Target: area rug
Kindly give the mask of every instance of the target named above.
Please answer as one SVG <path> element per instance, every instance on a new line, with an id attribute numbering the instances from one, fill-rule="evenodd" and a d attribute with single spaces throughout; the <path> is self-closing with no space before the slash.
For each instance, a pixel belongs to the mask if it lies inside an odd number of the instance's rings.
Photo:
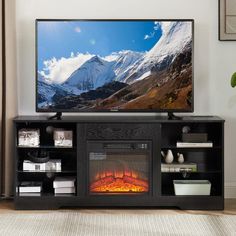
<path id="1" fill-rule="evenodd" d="M 221 215 L 216 216 L 185 214 L 162 215 L 150 213 L 151 214 L 120 214 L 98 213 L 94 214 L 90 212 L 70 211 L 64 211 L 66 212 L 29 213 L 22 213 L 18 214 L 10 213 L 0 215 L 0 235 L 3 236 L 54 236 L 76 236 L 129 236 L 168 235 L 172 236 L 177 235 L 221 235 L 236 235 L 236 216 L 228 215 Z"/>

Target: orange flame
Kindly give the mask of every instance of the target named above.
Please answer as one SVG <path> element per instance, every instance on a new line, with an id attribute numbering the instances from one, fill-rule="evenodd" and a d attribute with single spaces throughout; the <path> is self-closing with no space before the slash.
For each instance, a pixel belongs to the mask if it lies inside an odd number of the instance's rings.
<path id="1" fill-rule="evenodd" d="M 123 171 L 115 171 L 113 174 L 111 171 L 103 172 L 100 173 L 95 175 L 96 176 L 96 180 L 91 183 L 90 187 L 90 191 L 93 192 L 132 192 L 136 193 L 141 192 L 148 192 L 148 181 L 139 178 L 137 173 L 129 171 L 125 170 L 127 171 L 121 172 Z"/>

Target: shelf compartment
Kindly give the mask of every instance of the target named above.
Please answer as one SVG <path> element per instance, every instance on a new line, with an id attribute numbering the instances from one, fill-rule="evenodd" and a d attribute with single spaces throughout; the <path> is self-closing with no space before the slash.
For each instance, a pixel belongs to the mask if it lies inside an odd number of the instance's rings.
<path id="1" fill-rule="evenodd" d="M 19 170 L 16 172 L 21 173 L 70 173 L 75 174 L 78 172 L 75 170 L 66 170 L 58 171 L 54 170 L 56 171 L 51 170 L 45 171 L 27 171 Z"/>
<path id="2" fill-rule="evenodd" d="M 180 149 L 172 149 L 172 150 L 174 157 L 174 161 L 176 164 L 177 160 L 177 153 L 182 153 L 184 157 L 184 163 L 182 164 L 191 163 L 196 163 L 197 165 L 197 171 L 200 172 L 223 171 L 222 166 L 222 162 L 223 162 L 222 158 L 222 154 L 218 149 L 208 150 L 210 149 L 204 150 L 191 150 L 191 151 L 183 149 L 179 150 Z M 162 162 L 164 165 L 164 159 L 162 156 Z M 166 151 L 165 149 L 164 152 Z"/>
<path id="3" fill-rule="evenodd" d="M 188 122 L 184 123 L 162 124 L 162 142 L 161 146 L 163 147 L 176 146 L 176 142 L 182 140 L 182 128 L 185 126 L 189 126 L 191 130 L 190 132 L 197 133 L 207 133 L 208 135 L 208 140 L 213 142 L 213 146 L 220 147 L 223 145 L 222 140 L 222 128 L 220 123 L 211 123 L 201 122 L 195 123 Z"/>
<path id="4" fill-rule="evenodd" d="M 21 149 L 56 149 L 54 150 L 59 149 L 59 150 L 63 149 L 76 151 L 76 147 L 66 147 L 50 146 L 45 145 L 35 146 L 21 146 L 17 145 L 16 148 Z"/>
<path id="5" fill-rule="evenodd" d="M 76 197 L 76 194 L 60 194 L 48 193 L 42 192 L 38 194 L 28 193 L 22 193 L 24 194 L 17 192 L 16 195 L 17 198 L 24 198 L 35 197 L 33 198 L 37 197 L 35 198 L 39 197 L 37 198 L 46 197 L 57 197 L 55 198 L 62 197 Z"/>
<path id="6" fill-rule="evenodd" d="M 192 172 L 188 172 L 186 173 L 193 174 L 200 174 L 198 173 L 202 174 L 206 173 L 207 174 L 219 174 L 223 172 L 220 170 L 207 170 L 203 171 L 205 170 L 199 170 L 201 171 Z M 182 174 L 182 172 L 160 172 L 163 174 Z"/>
<path id="7" fill-rule="evenodd" d="M 63 123 L 53 122 L 53 121 L 49 123 L 41 123 L 36 122 L 28 123 L 18 123 L 16 129 L 17 127 L 17 143 L 18 145 L 18 131 L 23 128 L 26 129 L 39 129 L 40 131 L 40 146 L 45 146 L 50 148 L 54 147 L 53 131 L 56 129 L 71 130 L 73 133 L 73 138 L 72 136 L 73 141 L 72 142 L 74 146 L 77 142 L 76 135 L 76 124 L 74 123 Z M 17 148 L 21 148 L 22 147 L 17 145 Z M 39 148 L 37 147 L 28 147 L 31 148 Z M 58 148 L 65 148 L 63 147 L 55 147 Z"/>
<path id="8" fill-rule="evenodd" d="M 56 150 L 50 150 L 52 151 L 48 151 L 50 159 L 48 161 L 57 159 L 61 160 L 61 171 L 50 171 L 53 172 L 59 173 L 64 172 L 76 172 L 77 158 L 77 156 L 75 152 L 63 152 Z M 18 149 L 18 154 L 17 171 L 20 172 L 24 172 L 28 173 L 33 172 L 35 173 L 35 171 L 27 171 L 23 170 L 23 163 L 25 160 L 29 160 L 28 154 L 29 150 L 27 149 L 20 149 L 19 151 Z M 51 172 L 49 171 L 38 171 L 41 172 Z"/>
<path id="9" fill-rule="evenodd" d="M 206 151 L 213 150 L 219 150 L 223 147 L 219 146 L 214 146 L 214 145 L 213 143 L 213 147 L 177 147 L 176 145 L 162 146 L 161 149 L 164 150 L 172 149 L 173 151 L 173 149 L 176 150 L 191 151 L 197 151 L 208 150 Z"/>
<path id="10" fill-rule="evenodd" d="M 16 196 L 20 197 L 34 197 L 51 196 L 59 197 L 60 196 L 69 195 L 67 194 L 59 194 L 55 195 L 54 192 L 53 183 L 54 179 L 58 176 L 63 177 L 70 176 L 74 176 L 76 179 L 76 172 L 60 172 L 62 173 L 56 172 L 17 172 L 17 179 L 18 179 L 16 187 Z M 41 182 L 42 182 L 42 190 L 41 194 L 29 194 L 31 196 L 26 196 L 24 195 L 28 195 L 25 193 L 23 194 L 24 196 L 21 195 L 21 196 L 20 195 L 18 191 L 18 187 L 22 181 L 23 183 L 24 181 Z M 70 196 L 76 196 L 77 194 L 77 190 L 75 194 L 70 194 Z M 77 188 L 77 184 L 75 181 L 75 185 L 74 186 L 76 190 Z"/>
<path id="11" fill-rule="evenodd" d="M 173 180 L 187 180 L 185 179 L 194 180 L 209 180 L 211 183 L 211 195 L 209 196 L 222 196 L 222 191 L 223 193 L 222 186 L 222 174 L 221 172 L 213 173 L 198 173 L 194 172 L 196 173 L 190 173 L 189 177 L 188 178 L 184 178 L 181 173 L 170 173 L 162 174 L 162 196 L 176 196 L 174 193 L 174 189 Z M 196 195 L 191 195 L 194 196 Z"/>

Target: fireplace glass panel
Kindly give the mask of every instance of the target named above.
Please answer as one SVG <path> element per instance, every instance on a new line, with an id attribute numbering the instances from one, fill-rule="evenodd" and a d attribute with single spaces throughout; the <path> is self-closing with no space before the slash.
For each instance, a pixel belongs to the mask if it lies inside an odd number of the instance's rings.
<path id="1" fill-rule="evenodd" d="M 144 194 L 149 192 L 149 165 L 151 152 L 150 151 L 150 142 L 131 142 L 125 143 L 115 142 L 111 143 L 97 142 L 89 142 L 89 189 L 91 194 L 107 194 L 111 193 L 118 194 Z"/>

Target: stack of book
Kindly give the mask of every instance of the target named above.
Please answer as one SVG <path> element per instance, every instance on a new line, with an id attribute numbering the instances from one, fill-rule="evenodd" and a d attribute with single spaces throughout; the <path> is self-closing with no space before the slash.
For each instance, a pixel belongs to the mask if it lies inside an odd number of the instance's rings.
<path id="1" fill-rule="evenodd" d="M 182 148 L 202 148 L 206 147 L 209 148 L 213 147 L 213 143 L 212 141 L 204 142 L 185 142 L 177 141 L 176 146 Z"/>
<path id="2" fill-rule="evenodd" d="M 53 182 L 54 193 L 57 194 L 74 194 L 75 192 L 75 177 L 56 177 L 54 181 Z"/>
<path id="3" fill-rule="evenodd" d="M 197 172 L 197 164 L 195 163 L 181 163 L 183 164 L 177 163 L 173 163 L 171 164 L 161 164 L 161 172 Z"/>
<path id="4" fill-rule="evenodd" d="M 40 196 L 40 194 L 42 190 L 42 182 L 33 182 L 23 181 L 25 182 L 21 182 L 19 186 L 19 194 L 23 196 L 24 195 L 31 195 Z"/>
<path id="5" fill-rule="evenodd" d="M 205 132 L 185 132 L 183 133 L 182 134 L 182 141 L 177 141 L 176 146 L 182 148 L 209 148 L 213 147 L 213 142 L 208 140 L 208 134 Z M 183 129 L 185 128 L 188 126 L 184 127 L 183 128 L 182 130 L 184 131 Z M 190 131 L 190 126 L 189 129 Z"/>

